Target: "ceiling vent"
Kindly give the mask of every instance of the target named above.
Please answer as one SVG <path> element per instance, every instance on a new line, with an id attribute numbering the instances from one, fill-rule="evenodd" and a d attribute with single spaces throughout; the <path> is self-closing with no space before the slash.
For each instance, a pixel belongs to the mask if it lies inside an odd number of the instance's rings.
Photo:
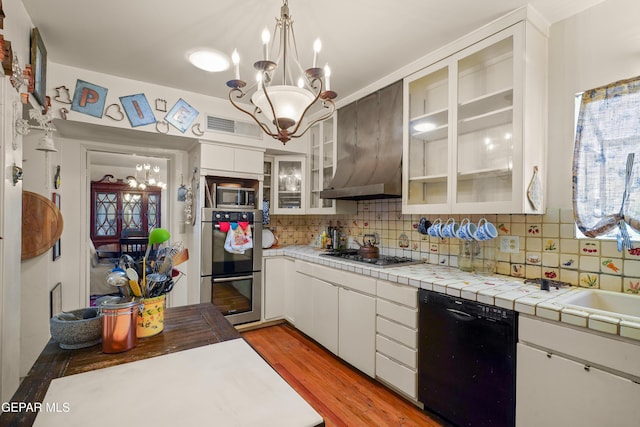
<path id="1" fill-rule="evenodd" d="M 254 123 L 235 120 L 211 115 L 206 115 L 206 131 L 211 132 L 220 132 L 257 139 L 263 139 L 263 134 L 259 126 Z"/>

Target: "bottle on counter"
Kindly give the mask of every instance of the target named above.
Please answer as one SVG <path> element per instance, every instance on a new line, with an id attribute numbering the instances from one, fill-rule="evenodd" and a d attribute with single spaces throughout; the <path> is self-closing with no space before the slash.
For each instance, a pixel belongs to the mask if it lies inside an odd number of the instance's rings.
<path id="1" fill-rule="evenodd" d="M 327 240 L 326 249 L 333 249 L 333 231 L 334 231 L 333 227 L 330 226 L 328 229 Z"/>
<path id="2" fill-rule="evenodd" d="M 323 249 L 326 249 L 327 247 L 327 234 L 325 230 L 324 229 L 321 235 L 321 246 L 319 246 Z"/>

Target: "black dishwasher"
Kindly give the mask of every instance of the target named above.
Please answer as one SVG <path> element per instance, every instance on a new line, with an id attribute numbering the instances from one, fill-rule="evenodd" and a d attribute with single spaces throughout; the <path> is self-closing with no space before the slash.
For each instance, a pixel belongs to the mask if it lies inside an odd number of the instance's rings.
<path id="1" fill-rule="evenodd" d="M 419 293 L 419 399 L 427 409 L 459 427 L 507 427 L 515 425 L 515 384 L 517 329 L 517 312 L 439 293 L 421 289 Z"/>

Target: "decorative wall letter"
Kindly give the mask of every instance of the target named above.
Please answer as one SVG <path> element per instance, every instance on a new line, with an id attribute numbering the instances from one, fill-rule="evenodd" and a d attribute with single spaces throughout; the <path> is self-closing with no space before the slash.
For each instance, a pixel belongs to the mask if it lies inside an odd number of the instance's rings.
<path id="1" fill-rule="evenodd" d="M 181 132 L 184 133 L 191 125 L 199 113 L 183 99 L 179 99 L 167 114 L 164 119 Z"/>
<path id="2" fill-rule="evenodd" d="M 135 127 L 155 123 L 156 119 L 148 102 L 144 94 L 138 94 L 134 95 L 124 96 L 119 98 L 123 106 L 132 127 Z"/>
<path id="3" fill-rule="evenodd" d="M 102 118 L 104 108 L 108 89 L 94 84 L 83 81 L 78 79 L 77 81 L 71 108 L 71 110 L 90 115 L 95 117 Z"/>

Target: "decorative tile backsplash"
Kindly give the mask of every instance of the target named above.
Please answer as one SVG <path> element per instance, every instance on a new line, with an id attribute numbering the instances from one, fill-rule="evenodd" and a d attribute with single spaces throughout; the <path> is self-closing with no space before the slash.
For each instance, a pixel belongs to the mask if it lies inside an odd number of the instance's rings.
<path id="1" fill-rule="evenodd" d="M 571 209 L 548 208 L 545 215 L 453 215 L 449 216 L 419 215 L 402 215 L 401 210 L 401 200 L 384 200 L 359 201 L 356 215 L 272 215 L 269 227 L 273 229 L 280 245 L 296 245 L 315 244 L 320 234 L 330 226 L 340 226 L 343 232 L 361 242 L 364 234 L 377 233 L 380 237 L 380 249 L 382 254 L 410 257 L 434 264 L 457 266 L 461 242 L 457 239 L 441 239 L 423 235 L 417 232 L 417 225 L 422 216 L 432 221 L 439 217 L 446 221 L 450 216 L 459 222 L 466 217 L 476 223 L 483 217 L 494 223 L 500 235 L 518 236 L 519 253 L 508 253 L 499 251 L 499 239 L 491 240 L 482 251 L 495 254 L 496 273 L 515 277 L 536 278 L 544 277 L 569 283 L 579 286 L 627 293 L 640 294 L 640 243 L 624 253 L 618 252 L 616 242 L 592 239 L 575 239 L 573 213 Z"/>

